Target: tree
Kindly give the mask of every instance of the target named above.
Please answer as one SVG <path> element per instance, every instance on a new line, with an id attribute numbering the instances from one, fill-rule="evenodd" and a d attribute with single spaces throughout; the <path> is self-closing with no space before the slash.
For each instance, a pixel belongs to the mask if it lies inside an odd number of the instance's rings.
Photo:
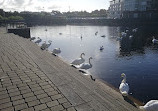
<path id="1" fill-rule="evenodd" d="M 10 20 L 24 20 L 24 18 L 20 16 L 11 16 L 7 18 Z"/>

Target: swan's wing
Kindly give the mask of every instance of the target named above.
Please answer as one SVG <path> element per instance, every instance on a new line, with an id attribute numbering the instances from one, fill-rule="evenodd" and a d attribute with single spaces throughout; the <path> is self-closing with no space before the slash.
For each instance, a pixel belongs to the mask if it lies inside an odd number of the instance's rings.
<path id="1" fill-rule="evenodd" d="M 90 64 L 88 63 L 83 63 L 85 64 L 81 64 L 80 69 L 87 69 L 91 68 Z"/>
<path id="2" fill-rule="evenodd" d="M 54 48 L 53 53 L 57 54 L 61 53 L 61 50 L 59 49 L 55 49 Z"/>
<path id="3" fill-rule="evenodd" d="M 78 58 L 71 63 L 71 64 L 78 65 L 82 64 L 85 60 L 82 58 Z"/>
<path id="4" fill-rule="evenodd" d="M 144 109 L 147 111 L 158 111 L 158 100 L 153 100 L 149 101 L 149 102 L 145 104 Z"/>
<path id="5" fill-rule="evenodd" d="M 150 106 L 156 104 L 158 105 L 158 100 L 151 100 L 144 105 L 146 106 Z"/>
<path id="6" fill-rule="evenodd" d="M 121 93 L 125 92 L 128 93 L 129 91 L 129 87 L 127 83 L 121 83 L 119 87 Z"/>

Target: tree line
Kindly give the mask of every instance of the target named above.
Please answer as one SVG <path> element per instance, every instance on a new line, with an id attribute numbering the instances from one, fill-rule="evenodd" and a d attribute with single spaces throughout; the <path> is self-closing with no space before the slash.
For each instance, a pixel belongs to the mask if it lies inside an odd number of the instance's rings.
<path id="1" fill-rule="evenodd" d="M 43 22 L 48 20 L 55 19 L 65 19 L 73 17 L 107 17 L 107 10 L 103 9 L 99 10 L 95 10 L 91 12 L 83 11 L 79 11 L 67 12 L 63 12 L 52 10 L 52 12 L 43 12 L 45 11 L 37 12 L 31 12 L 27 11 L 19 12 L 15 11 L 13 12 L 9 11 L 11 12 L 6 12 L 2 9 L 0 9 L 0 20 L 8 20 L 6 21 L 13 20 L 20 20 L 31 21 L 35 21 L 44 20 Z"/>

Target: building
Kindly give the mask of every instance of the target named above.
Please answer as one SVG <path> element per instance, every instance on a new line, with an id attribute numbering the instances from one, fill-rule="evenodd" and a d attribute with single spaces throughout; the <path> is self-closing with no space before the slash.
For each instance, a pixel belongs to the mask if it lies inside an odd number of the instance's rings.
<path id="1" fill-rule="evenodd" d="M 108 10 L 108 18 L 113 19 L 118 19 L 122 18 L 122 13 L 123 9 L 122 5 L 123 7 L 123 1 L 125 0 L 114 0 L 110 1 L 110 6 Z"/>
<path id="2" fill-rule="evenodd" d="M 125 18 L 134 19 L 150 19 L 157 18 L 158 12 L 157 13 L 158 7 L 158 0 L 114 0 L 110 1 L 110 6 L 108 11 L 109 15 L 108 17 L 111 19 L 116 19 L 114 18 L 120 19 L 124 18 L 127 19 Z"/>

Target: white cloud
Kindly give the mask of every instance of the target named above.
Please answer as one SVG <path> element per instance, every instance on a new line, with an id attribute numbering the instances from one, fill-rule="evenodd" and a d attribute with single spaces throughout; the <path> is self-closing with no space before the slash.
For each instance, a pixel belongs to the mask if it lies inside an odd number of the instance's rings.
<path id="1" fill-rule="evenodd" d="M 91 11 L 96 9 L 107 8 L 106 5 L 109 1 L 110 0 L 81 0 L 77 1 L 73 0 L 0 0 L 0 8 L 4 9 L 6 11 L 25 11 L 23 10 L 28 11 L 42 11 L 42 10 L 51 12 L 53 10 L 58 10 L 62 12 L 69 11 L 69 6 L 71 11 L 79 11 L 84 10 Z"/>

